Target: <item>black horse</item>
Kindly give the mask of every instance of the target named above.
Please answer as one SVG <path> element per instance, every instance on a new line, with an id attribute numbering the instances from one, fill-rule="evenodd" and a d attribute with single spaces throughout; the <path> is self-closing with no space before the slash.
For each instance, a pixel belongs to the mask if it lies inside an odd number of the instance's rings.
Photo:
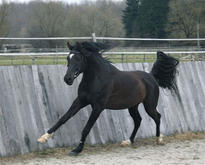
<path id="1" fill-rule="evenodd" d="M 64 80 L 67 85 L 72 85 L 75 78 L 81 73 L 84 73 L 78 89 L 78 96 L 74 101 L 70 108 L 59 120 L 59 121 L 42 136 L 37 140 L 40 142 L 46 142 L 58 128 L 77 113 L 82 108 L 90 104 L 93 110 L 85 127 L 82 132 L 82 136 L 79 145 L 75 149 L 70 152 L 70 155 L 77 155 L 82 151 L 87 136 L 99 116 L 104 109 L 112 109 L 116 110 L 128 108 L 130 114 L 134 121 L 134 129 L 129 139 L 132 144 L 142 119 L 138 111 L 138 104 L 143 103 L 145 109 L 148 114 L 156 123 L 156 136 L 160 138 L 160 113 L 158 113 L 156 108 L 158 103 L 159 91 L 159 86 L 172 90 L 176 90 L 176 83 L 175 78 L 176 72 L 176 68 L 178 64 L 178 60 L 161 52 L 157 52 L 157 59 L 153 66 L 152 70 L 149 74 L 143 71 L 120 71 L 107 60 L 103 58 L 101 53 L 99 53 L 103 48 L 102 44 L 90 42 L 83 42 L 81 43 L 77 43 L 73 46 L 67 44 L 70 50 L 70 53 L 67 58 L 68 63 L 67 70 Z"/>

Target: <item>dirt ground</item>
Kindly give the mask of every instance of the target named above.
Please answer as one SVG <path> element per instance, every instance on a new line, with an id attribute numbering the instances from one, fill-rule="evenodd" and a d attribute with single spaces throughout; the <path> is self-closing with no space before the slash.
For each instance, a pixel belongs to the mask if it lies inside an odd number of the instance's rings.
<path id="1" fill-rule="evenodd" d="M 84 151 L 80 155 L 76 157 L 71 157 L 67 155 L 72 148 L 62 148 L 50 149 L 42 151 L 34 152 L 26 155 L 20 156 L 0 158 L 0 165 L 139 165 L 166 165 L 164 164 L 173 165 L 205 165 L 205 132 L 191 133 L 192 132 L 184 134 L 178 134 L 164 138 L 166 144 L 162 146 L 156 145 L 155 138 L 143 139 L 137 139 L 133 145 L 129 147 L 123 147 L 118 144 L 99 145 L 91 146 L 86 145 Z"/>

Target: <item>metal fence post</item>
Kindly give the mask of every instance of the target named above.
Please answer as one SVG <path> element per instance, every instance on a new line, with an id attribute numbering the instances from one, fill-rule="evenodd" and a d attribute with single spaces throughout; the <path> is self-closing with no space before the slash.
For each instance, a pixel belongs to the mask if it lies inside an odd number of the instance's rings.
<path id="1" fill-rule="evenodd" d="M 95 33 L 92 33 L 92 40 L 93 42 L 97 42 Z"/>
<path id="2" fill-rule="evenodd" d="M 26 64 L 25 63 L 25 57 L 23 55 L 22 59 L 23 57 L 22 61 L 22 65 Z"/>
<path id="3" fill-rule="evenodd" d="M 55 64 L 55 55 L 53 55 L 53 64 Z"/>
<path id="4" fill-rule="evenodd" d="M 121 54 L 121 61 L 123 64 L 124 60 L 124 54 Z"/>
<path id="5" fill-rule="evenodd" d="M 11 56 L 11 65 L 13 65 L 13 56 Z"/>
<path id="6" fill-rule="evenodd" d="M 32 60 L 32 65 L 36 64 L 35 63 L 35 57 L 33 55 Z"/>
<path id="7" fill-rule="evenodd" d="M 126 55 L 126 63 L 128 63 L 128 55 Z"/>
<path id="8" fill-rule="evenodd" d="M 56 64 L 58 64 L 58 54 L 56 57 Z"/>
<path id="9" fill-rule="evenodd" d="M 146 55 L 144 53 L 143 58 L 144 63 L 146 60 Z"/>

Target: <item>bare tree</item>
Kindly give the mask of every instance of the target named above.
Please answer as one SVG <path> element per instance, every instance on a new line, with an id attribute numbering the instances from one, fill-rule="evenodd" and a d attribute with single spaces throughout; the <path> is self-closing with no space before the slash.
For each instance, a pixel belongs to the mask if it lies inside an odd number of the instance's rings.
<path id="1" fill-rule="evenodd" d="M 200 8 L 200 0 L 194 1 L 196 0 L 179 0 L 181 1 L 175 0 L 171 0 L 170 3 L 170 9 L 169 18 L 168 30 L 173 36 L 190 38 L 191 37 L 196 37 L 197 28 L 197 24 L 199 24 L 202 13 L 202 8 Z"/>
<path id="2" fill-rule="evenodd" d="M 39 0 L 35 0 L 31 2 L 23 4 L 13 3 L 8 4 L 10 9 L 9 12 L 9 22 L 11 29 L 9 35 L 17 37 L 40 37 L 81 36 L 91 36 L 91 33 L 95 32 L 97 36 L 124 36 L 124 31 L 123 26 L 121 20 L 122 11 L 124 7 L 124 2 L 120 2 L 118 3 L 106 0 L 102 0 L 95 2 L 86 2 L 76 5 L 67 5 L 61 2 L 47 2 Z M 64 42 L 54 41 L 31 41 L 34 47 L 49 47 L 64 46 Z"/>
<path id="3" fill-rule="evenodd" d="M 195 0 L 193 3 L 193 10 L 195 14 L 196 26 L 196 32 L 197 38 L 200 38 L 200 33 L 201 29 L 203 32 L 203 30 L 202 26 L 203 27 L 205 23 L 204 19 L 205 21 L 205 4 L 203 0 Z M 200 41 L 198 41 L 198 47 L 200 47 Z"/>
<path id="4" fill-rule="evenodd" d="M 89 36 L 94 32 L 99 36 L 124 36 L 124 32 L 123 27 L 121 20 L 121 15 L 117 13 L 119 11 L 117 10 L 113 11 L 112 8 L 115 3 L 102 0 L 104 1 L 99 1 L 95 3 L 86 3 L 79 5 L 73 5 L 69 7 L 66 16 L 66 31 L 65 33 L 70 36 Z M 119 5 L 114 6 L 117 8 L 122 5 L 119 4 Z"/>
<path id="5" fill-rule="evenodd" d="M 64 24 L 64 8 L 62 3 L 57 2 L 53 2 L 51 1 L 47 3 L 45 2 L 40 2 L 33 2 L 32 6 L 32 10 L 30 16 L 29 14 L 28 29 L 28 35 L 31 37 L 51 37 L 55 36 L 55 37 L 59 36 L 63 36 L 63 34 L 64 28 L 63 30 Z M 45 42 L 39 42 L 34 44 L 38 44 L 36 45 L 43 47 L 54 47 L 57 45 L 57 41 L 47 41 Z"/>
<path id="6" fill-rule="evenodd" d="M 9 30 L 7 16 L 8 18 L 8 4 L 3 0 L 2 3 L 1 5 L 0 3 L 0 37 L 4 37 L 8 35 Z M 0 45 L 2 45 L 2 43 L 4 42 L 0 41 Z"/>

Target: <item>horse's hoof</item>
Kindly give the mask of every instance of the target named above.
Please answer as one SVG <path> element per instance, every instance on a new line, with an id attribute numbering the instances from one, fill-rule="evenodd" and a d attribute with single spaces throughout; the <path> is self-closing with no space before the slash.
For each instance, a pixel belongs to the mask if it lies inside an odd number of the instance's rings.
<path id="1" fill-rule="evenodd" d="M 51 138 L 53 135 L 53 133 L 51 134 L 46 133 L 40 137 L 37 141 L 40 143 L 46 143 L 50 137 Z"/>
<path id="2" fill-rule="evenodd" d="M 126 146 L 130 146 L 131 145 L 131 141 L 129 139 L 121 142 L 121 146 L 126 147 Z"/>
<path id="3" fill-rule="evenodd" d="M 157 139 L 157 144 L 160 145 L 164 145 L 165 144 L 163 138 L 164 137 L 161 133 L 160 135 Z"/>
<path id="4" fill-rule="evenodd" d="M 72 151 L 69 153 L 69 156 L 78 156 L 80 154 L 78 152 Z"/>

